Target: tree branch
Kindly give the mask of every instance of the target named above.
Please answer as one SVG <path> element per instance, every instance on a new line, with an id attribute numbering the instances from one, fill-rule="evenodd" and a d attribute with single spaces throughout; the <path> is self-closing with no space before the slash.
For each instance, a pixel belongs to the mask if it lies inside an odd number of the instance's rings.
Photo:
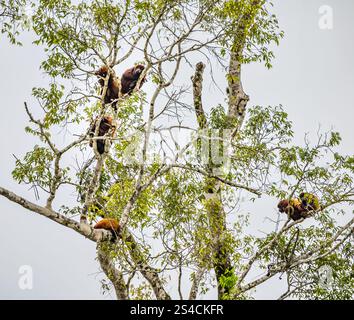
<path id="1" fill-rule="evenodd" d="M 101 230 L 96 230 L 91 227 L 92 226 L 86 225 L 83 227 L 76 221 L 72 219 L 66 217 L 58 213 L 51 209 L 44 207 L 39 206 L 8 190 L 4 188 L 0 187 L 0 195 L 5 197 L 11 201 L 20 205 L 24 208 L 37 213 L 77 232 L 91 240 L 95 242 L 100 240 L 109 238 L 109 233 Z"/>
<path id="2" fill-rule="evenodd" d="M 119 300 L 129 300 L 127 286 L 124 280 L 122 272 L 121 272 L 115 267 L 113 259 L 109 257 L 109 251 L 108 253 L 102 248 L 102 244 L 99 243 L 97 247 L 97 252 L 98 260 L 100 264 L 102 269 L 108 278 L 112 283 L 115 289 L 116 295 Z"/>
<path id="3" fill-rule="evenodd" d="M 206 125 L 207 125 L 207 121 L 204 110 L 203 111 L 202 98 L 202 91 L 203 77 L 203 73 L 206 65 L 201 62 L 199 62 L 196 66 L 195 75 L 191 77 L 193 84 L 194 109 L 195 109 L 196 116 L 199 127 L 199 129 L 205 129 Z"/>
<path id="4" fill-rule="evenodd" d="M 205 272 L 205 269 L 203 268 L 199 268 L 194 275 L 193 283 L 192 284 L 189 295 L 189 300 L 195 300 L 197 297 L 198 292 L 200 284 Z"/>
<path id="5" fill-rule="evenodd" d="M 233 44 L 230 55 L 228 81 L 229 111 L 228 109 L 229 124 L 233 129 L 231 138 L 235 137 L 242 125 L 245 117 L 247 104 L 249 100 L 249 96 L 244 92 L 241 79 L 241 68 L 243 57 L 243 53 L 248 33 L 248 30 L 252 23 L 260 7 L 262 0 L 253 0 L 250 7 L 249 12 L 244 14 L 240 20 L 236 29 Z"/>
<path id="6" fill-rule="evenodd" d="M 95 230 L 90 225 L 81 223 L 66 217 L 48 208 L 39 206 L 23 198 L 4 188 L 0 187 L 0 195 L 1 195 L 29 210 L 37 213 L 75 231 L 89 239 L 95 242 L 109 241 L 112 237 L 111 233 L 104 230 Z M 143 254 L 134 238 L 126 228 L 123 238 L 122 239 L 129 249 L 132 259 L 144 277 L 145 277 L 152 287 L 157 299 L 163 300 L 170 299 L 170 297 L 163 287 L 163 284 L 159 277 L 157 270 L 149 266 L 143 259 Z M 102 255 L 99 257 L 100 261 L 102 268 L 108 272 L 114 271 L 112 279 L 118 282 L 113 283 L 117 293 L 117 287 L 119 290 L 119 297 L 122 298 L 126 295 L 122 291 L 124 287 L 119 274 L 113 269 L 112 262 L 103 257 L 101 252 L 97 253 Z"/>
<path id="7" fill-rule="evenodd" d="M 206 171 L 202 169 L 186 165 L 178 164 L 172 164 L 173 167 L 179 168 L 192 171 L 197 172 L 207 177 L 216 179 L 217 180 L 225 184 L 236 188 L 245 190 L 258 196 L 261 196 L 261 192 L 260 192 L 253 188 L 239 184 L 235 183 L 231 181 L 227 180 L 215 175 L 211 175 Z"/>
<path id="8" fill-rule="evenodd" d="M 122 239 L 127 246 L 129 250 L 132 259 L 141 273 L 150 284 L 154 291 L 155 295 L 158 300 L 170 300 L 171 298 L 164 288 L 163 283 L 160 278 L 157 270 L 148 265 L 143 258 L 143 254 L 133 236 L 126 228 L 125 233 L 122 237 Z"/>

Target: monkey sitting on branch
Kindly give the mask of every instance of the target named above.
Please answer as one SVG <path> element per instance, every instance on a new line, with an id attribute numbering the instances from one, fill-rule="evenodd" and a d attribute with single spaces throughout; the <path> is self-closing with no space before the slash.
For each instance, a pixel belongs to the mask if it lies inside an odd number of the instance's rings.
<path id="1" fill-rule="evenodd" d="M 137 64 L 137 65 L 133 67 L 126 70 L 123 74 L 121 78 L 121 91 L 122 95 L 128 94 L 129 95 L 133 92 L 139 80 L 141 75 L 143 72 L 145 68 L 145 66 L 141 64 Z M 138 89 L 140 89 L 142 86 L 146 81 L 146 76 L 145 76 L 141 79 L 140 84 Z"/>
<path id="2" fill-rule="evenodd" d="M 99 77 L 99 81 L 98 82 L 102 88 L 100 93 L 102 96 L 105 83 L 105 79 L 107 76 L 109 71 L 111 73 L 110 74 L 107 85 L 107 89 L 105 94 L 104 101 L 105 104 L 112 104 L 112 108 L 116 111 L 117 111 L 117 106 L 116 106 L 118 98 L 120 97 L 121 85 L 120 81 L 117 77 L 113 69 L 108 70 L 110 69 L 108 67 L 104 65 L 99 70 L 95 72 L 95 75 Z"/>
<path id="3" fill-rule="evenodd" d="M 111 218 L 105 218 L 101 220 L 94 226 L 94 229 L 106 230 L 111 232 L 112 236 L 111 241 L 114 242 L 116 241 L 120 228 L 119 222 L 117 219 Z"/>
<path id="4" fill-rule="evenodd" d="M 113 123 L 113 118 L 110 116 L 104 116 L 101 120 L 99 124 L 98 135 L 98 137 L 106 137 L 103 139 L 93 138 L 95 135 L 96 130 L 96 126 L 99 122 L 99 118 L 96 118 L 90 130 L 90 135 L 91 139 L 89 144 L 92 148 L 95 142 L 96 144 L 98 153 L 102 155 L 106 150 L 105 151 L 106 141 L 107 137 L 113 137 L 115 132 L 116 127 Z"/>
<path id="5" fill-rule="evenodd" d="M 94 226 L 94 229 L 102 229 L 110 231 L 115 231 L 116 233 L 119 229 L 119 223 L 117 219 L 109 218 L 105 218 L 101 220 Z"/>
<path id="6" fill-rule="evenodd" d="M 281 200 L 278 204 L 278 208 L 280 213 L 287 213 L 288 217 L 295 221 L 305 218 L 309 217 L 309 213 L 313 211 L 317 211 L 321 209 L 321 207 L 319 203 L 319 199 L 313 194 L 307 193 L 302 192 L 298 198 L 286 199 Z"/>
<path id="7" fill-rule="evenodd" d="M 99 83 L 102 88 L 100 93 L 102 94 L 105 83 L 105 79 L 110 71 L 110 74 L 107 85 L 107 90 L 104 99 L 104 104 L 112 104 L 113 109 L 117 112 L 117 100 L 121 97 L 125 95 L 131 95 L 135 88 L 145 68 L 145 66 L 141 64 L 138 64 L 126 70 L 122 75 L 121 79 L 118 78 L 115 73 L 114 70 L 104 65 L 99 70 L 95 72 L 95 75 L 99 77 Z M 138 89 L 140 89 L 146 80 L 146 75 L 141 79 L 140 84 Z"/>

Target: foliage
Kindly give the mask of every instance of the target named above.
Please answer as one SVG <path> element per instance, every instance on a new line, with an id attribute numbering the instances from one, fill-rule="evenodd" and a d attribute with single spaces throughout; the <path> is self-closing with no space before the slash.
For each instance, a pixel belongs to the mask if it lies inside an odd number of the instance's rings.
<path id="1" fill-rule="evenodd" d="M 177 279 L 178 295 L 183 278 L 195 279 L 202 269 L 200 292 L 205 293 L 216 284 L 206 282 L 220 264 L 225 268 L 217 280 L 222 299 L 252 299 L 252 289 L 276 275 L 286 274 L 288 287 L 284 297 L 327 299 L 350 299 L 354 293 L 353 268 L 352 221 L 343 227 L 336 218 L 345 214 L 354 201 L 354 156 L 340 155 L 337 150 L 341 140 L 338 132 L 321 133 L 314 144 L 306 137 L 304 145 L 294 145 L 292 124 L 283 106 L 250 106 L 241 130 L 230 140 L 230 131 L 227 103 L 205 110 L 207 122 L 206 137 L 193 144 L 191 132 L 200 130 L 186 118 L 187 112 L 195 112 L 189 92 L 177 83 L 183 73 L 193 73 L 188 67 L 196 57 L 226 66 L 225 62 L 236 52 L 239 64 L 262 62 L 269 69 L 274 55 L 270 47 L 278 44 L 283 35 L 276 18 L 271 12 L 272 4 L 266 0 L 214 1 L 205 0 L 185 1 L 145 0 L 101 1 L 42 0 L 32 4 L 33 12 L 30 23 L 25 23 L 37 37 L 33 44 L 43 47 L 47 56 L 40 66 L 50 80 L 49 88 L 34 88 L 32 92 L 39 104 L 30 107 L 43 118 L 36 120 L 29 111 L 30 125 L 25 130 L 40 139 L 42 146 L 37 145 L 16 162 L 13 176 L 16 181 L 42 188 L 41 196 L 47 196 L 53 201 L 60 186 L 64 185 L 76 194 L 78 200 L 74 205 L 54 203 L 60 212 L 75 218 L 89 214 L 92 221 L 107 215 L 127 222 L 128 235 L 124 231 L 115 246 L 110 244 L 104 249 L 127 281 L 131 299 L 153 298 L 153 284 L 139 277 L 145 264 L 150 265 L 164 284 L 170 278 Z M 247 233 L 248 219 L 240 213 L 250 203 L 263 200 L 259 196 L 270 197 L 275 204 L 280 199 L 296 196 L 302 191 L 317 194 L 323 209 L 303 223 L 286 221 L 279 231 L 279 218 L 273 230 L 263 237 Z M 94 72 L 102 63 L 121 71 L 128 57 L 145 63 L 149 81 L 142 90 L 120 100 L 117 114 L 101 97 Z M 104 114 L 114 115 L 117 130 L 109 152 L 100 158 L 88 147 L 90 123 Z M 24 23 L 20 7 L 25 1 L 0 1 L 0 7 L 8 21 L 1 30 L 14 44 L 19 33 L 11 31 L 11 26 Z M 333 287 L 329 290 L 320 286 L 318 270 L 322 266 L 329 266 L 333 272 Z M 254 282 L 247 277 L 252 267 L 265 273 Z M 67 145 L 61 149 L 56 144 L 58 127 Z M 211 160 L 213 149 L 223 160 L 217 166 Z M 197 156 L 190 146 L 195 146 L 207 154 L 204 158 Z M 184 129 L 188 130 L 185 141 L 179 141 L 177 135 Z M 214 149 L 208 143 L 228 140 Z M 64 166 L 63 156 L 71 164 Z M 75 129 L 76 135 L 65 135 Z M 226 71 L 225 78 L 232 76 Z"/>

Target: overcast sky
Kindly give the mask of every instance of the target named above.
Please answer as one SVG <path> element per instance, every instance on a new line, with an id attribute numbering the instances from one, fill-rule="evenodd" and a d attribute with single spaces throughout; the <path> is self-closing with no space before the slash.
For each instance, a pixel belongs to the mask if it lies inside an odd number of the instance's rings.
<path id="1" fill-rule="evenodd" d="M 353 104 L 354 100 L 354 4 L 352 0 L 330 1 L 308 0 L 274 0 L 275 12 L 278 16 L 281 28 L 285 31 L 285 37 L 275 52 L 274 69 L 268 70 L 257 63 L 244 68 L 243 78 L 244 88 L 251 98 L 250 105 L 283 105 L 294 124 L 296 143 L 301 143 L 306 132 L 315 134 L 320 124 L 324 131 L 334 128 L 342 133 L 343 141 L 340 151 L 353 154 L 354 146 Z M 25 210 L 0 196 L 0 213 L 2 223 L 0 233 L 0 299 L 108 299 L 112 297 L 102 295 L 99 270 L 99 266 L 96 260 L 95 244 L 74 232 L 38 215 Z M 33 39 L 29 36 L 23 39 L 24 47 L 13 47 L 2 37 L 0 41 L 0 86 L 2 115 L 0 119 L 1 153 L 0 162 L 0 185 L 34 201 L 33 194 L 26 186 L 19 186 L 12 180 L 11 173 L 14 167 L 14 154 L 20 156 L 29 150 L 34 143 L 34 138 L 25 134 L 24 129 L 28 122 L 23 107 L 23 101 L 31 101 L 31 88 L 37 86 L 43 86 L 44 77 L 38 67 L 44 56 L 42 50 L 30 43 Z M 274 212 L 275 204 L 269 201 L 257 202 L 254 207 L 258 214 L 251 217 L 252 226 L 256 230 L 267 229 L 264 212 Z M 322 30 L 319 26 L 319 8 L 324 5 L 329 5 L 334 10 L 333 30 Z M 268 299 L 279 296 L 283 287 L 282 281 L 277 279 L 257 291 L 256 297 Z M 20 290 L 18 283 L 20 277 L 19 268 L 24 265 L 32 266 L 33 273 L 33 290 Z M 213 102 L 216 90 L 211 88 L 209 102 Z M 209 298 L 216 297 L 210 293 Z"/>

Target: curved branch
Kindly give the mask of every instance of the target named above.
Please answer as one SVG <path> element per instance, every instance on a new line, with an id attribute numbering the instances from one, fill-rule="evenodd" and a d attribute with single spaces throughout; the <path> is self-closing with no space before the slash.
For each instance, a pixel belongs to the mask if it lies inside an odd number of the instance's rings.
<path id="1" fill-rule="evenodd" d="M 288 262 L 283 262 L 279 264 L 272 270 L 265 275 L 256 280 L 249 283 L 243 286 L 239 286 L 238 294 L 245 292 L 257 286 L 266 281 L 278 273 L 286 270 L 291 269 L 308 262 L 317 260 L 322 258 L 328 255 L 339 248 L 339 246 L 345 242 L 349 237 L 353 235 L 354 231 L 352 226 L 354 223 L 354 217 L 345 225 L 328 241 L 305 254 L 300 256 L 293 260 L 290 265 Z M 332 245 L 346 230 L 349 230 L 338 243 L 329 249 L 324 253 L 317 255 L 315 255 L 316 252 L 320 252 L 328 245 Z M 295 223 L 291 223 L 288 227 L 284 226 L 282 230 L 288 230 Z M 242 279 L 244 279 L 246 273 L 242 274 Z M 270 242 L 274 243 L 273 241 L 276 237 Z M 268 248 L 269 242 L 266 247 Z M 261 252 L 264 252 L 262 248 Z M 250 270 L 248 268 L 247 272 Z"/>
<path id="2" fill-rule="evenodd" d="M 88 224 L 80 223 L 72 219 L 66 217 L 48 208 L 37 205 L 0 186 L 0 195 L 1 195 L 29 210 L 37 213 L 75 231 L 89 239 L 95 242 L 106 241 L 110 240 L 112 236 L 110 232 L 103 230 L 98 230 L 94 229 Z M 163 283 L 159 277 L 158 271 L 150 266 L 143 260 L 143 254 L 134 238 L 126 228 L 124 235 L 120 236 L 128 248 L 132 259 L 141 273 L 150 284 L 152 287 L 157 299 L 162 300 L 167 300 L 171 299 L 170 297 L 163 287 Z M 115 283 L 109 277 L 116 289 L 119 288 L 119 297 L 122 298 L 124 297 L 120 275 L 115 271 L 114 277 Z M 108 272 L 113 270 L 111 262 L 106 260 L 102 255 L 98 258 L 103 262 L 102 268 Z"/>
<path id="3" fill-rule="evenodd" d="M 139 247 L 138 243 L 135 240 L 132 234 L 125 229 L 125 233 L 122 239 L 128 247 L 132 259 L 141 273 L 150 284 L 154 291 L 155 295 L 158 300 L 170 300 L 171 298 L 164 288 L 163 283 L 159 276 L 158 271 L 150 266 L 145 262 L 143 258 L 143 254 Z"/>
<path id="4" fill-rule="evenodd" d="M 257 191 L 256 189 L 232 182 L 215 175 L 211 175 L 206 171 L 202 169 L 185 165 L 175 164 L 171 166 L 174 167 L 192 171 L 199 173 L 207 177 L 216 179 L 217 180 L 223 183 L 233 187 L 245 190 L 258 196 L 261 196 L 261 192 Z"/>
<path id="5" fill-rule="evenodd" d="M 20 205 L 24 208 L 37 213 L 77 232 L 89 239 L 95 242 L 105 239 L 109 239 L 109 233 L 101 230 L 95 230 L 89 224 L 82 225 L 78 222 L 72 219 L 66 217 L 58 213 L 51 209 L 37 205 L 10 191 L 0 186 L 0 195 L 5 197 L 11 201 Z"/>

